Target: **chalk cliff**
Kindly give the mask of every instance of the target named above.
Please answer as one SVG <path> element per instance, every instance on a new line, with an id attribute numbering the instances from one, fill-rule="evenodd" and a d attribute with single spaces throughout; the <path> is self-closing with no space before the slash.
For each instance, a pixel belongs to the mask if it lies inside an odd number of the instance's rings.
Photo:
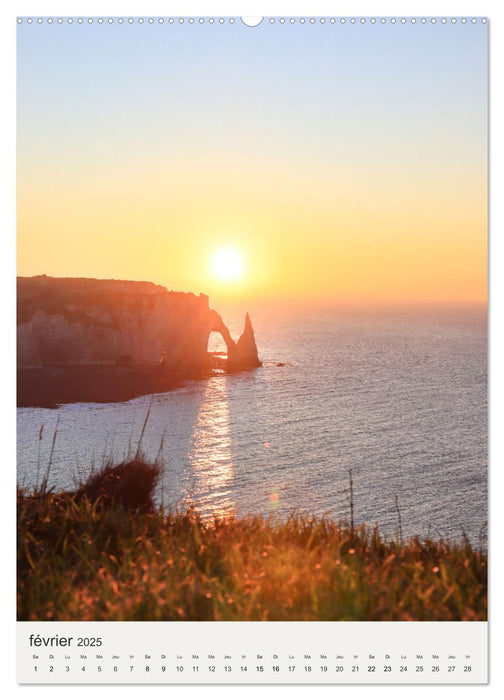
<path id="1" fill-rule="evenodd" d="M 210 308 L 207 296 L 171 291 L 149 282 L 142 282 L 37 276 L 18 278 L 17 361 L 22 393 L 30 393 L 29 385 L 42 381 L 51 395 L 51 385 L 68 383 L 73 386 L 71 400 L 88 400 L 96 394 L 96 400 L 124 400 L 124 394 L 130 396 L 153 392 L 158 383 L 160 392 L 177 379 L 204 375 L 208 365 L 208 338 L 211 331 L 220 331 L 227 345 L 229 370 L 260 366 L 253 330 L 247 313 L 244 333 L 236 343 L 219 315 Z M 98 374 L 101 378 L 98 382 L 122 387 L 118 393 L 113 388 L 105 394 L 115 397 L 102 399 L 103 390 L 89 390 L 85 382 L 96 384 Z M 77 371 L 81 387 L 75 385 Z M 21 404 L 26 405 L 26 397 L 21 397 Z"/>

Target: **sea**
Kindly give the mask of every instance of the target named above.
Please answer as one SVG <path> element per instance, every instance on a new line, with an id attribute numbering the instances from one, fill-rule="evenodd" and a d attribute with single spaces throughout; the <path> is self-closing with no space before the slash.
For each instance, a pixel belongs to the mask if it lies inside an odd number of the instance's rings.
<path id="1" fill-rule="evenodd" d="M 156 496 L 158 503 L 171 510 L 193 506 L 205 518 L 260 515 L 283 520 L 294 514 L 350 521 L 352 504 L 355 524 L 377 525 L 386 537 L 415 536 L 458 540 L 467 537 L 473 545 L 485 545 L 487 512 L 487 312 L 479 309 L 325 309 L 264 307 L 251 314 L 262 368 L 233 374 L 217 373 L 206 379 L 190 381 L 169 392 L 113 404 L 75 403 L 54 409 L 18 408 L 17 438 L 18 484 L 30 490 L 42 481 L 49 467 L 49 486 L 57 490 L 74 489 L 90 472 L 111 460 L 118 462 L 140 449 L 149 461 L 157 459 L 164 468 Z M 245 314 L 226 319 L 236 338 Z M 211 334 L 210 350 L 222 350 L 220 335 Z"/>

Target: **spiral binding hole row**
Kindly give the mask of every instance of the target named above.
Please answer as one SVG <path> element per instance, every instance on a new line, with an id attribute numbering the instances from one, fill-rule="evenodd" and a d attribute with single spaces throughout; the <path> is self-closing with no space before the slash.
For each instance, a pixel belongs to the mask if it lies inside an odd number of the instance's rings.
<path id="1" fill-rule="evenodd" d="M 233 24 L 240 18 L 188 17 L 150 17 L 146 18 L 140 17 L 106 17 L 90 18 L 78 17 L 56 18 L 50 17 L 26 18 L 18 17 L 16 23 L 39 24 L 74 24 L 91 24 L 95 23 L 102 24 L 145 24 L 165 24 L 202 24 L 206 23 L 213 24 Z M 347 23 L 354 24 L 397 24 L 416 23 L 425 24 L 429 23 L 454 24 L 458 23 L 465 24 L 487 23 L 487 18 L 460 18 L 434 17 L 430 18 L 424 17 L 398 18 L 394 17 L 388 18 L 363 17 L 359 18 L 315 17 L 306 18 L 302 17 L 273 17 L 264 19 L 271 24 L 277 23 L 282 24 L 323 24 L 327 23 L 334 24 L 338 23 L 343 24 Z"/>

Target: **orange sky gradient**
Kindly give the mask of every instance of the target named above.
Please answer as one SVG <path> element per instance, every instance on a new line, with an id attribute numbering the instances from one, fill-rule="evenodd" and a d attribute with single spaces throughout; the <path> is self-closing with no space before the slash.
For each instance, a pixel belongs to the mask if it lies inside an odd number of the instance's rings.
<path id="1" fill-rule="evenodd" d="M 172 28 L 170 48 L 179 65 L 175 67 L 166 48 L 166 28 L 108 27 L 106 45 L 98 27 L 37 27 L 36 33 L 21 24 L 19 37 L 18 198 L 18 274 L 151 280 L 171 289 L 207 293 L 215 305 L 221 301 L 302 299 L 325 304 L 486 304 L 487 283 L 486 27 L 451 27 L 448 46 L 445 27 L 360 27 L 358 33 L 347 27 L 290 28 L 288 33 L 275 24 L 250 31 L 245 27 Z M 231 246 L 243 255 L 243 277 L 226 283 L 213 276 L 210 262 L 215 251 Z M 261 40 L 262 56 L 257 57 L 257 40 Z"/>
<path id="2" fill-rule="evenodd" d="M 105 176 L 81 183 L 77 175 L 47 187 L 44 180 L 20 184 L 18 199 L 18 273 L 24 275 L 85 276 L 151 280 L 174 289 L 207 293 L 214 299 L 280 299 L 298 298 L 349 303 L 484 303 L 486 299 L 486 194 L 484 186 L 453 192 L 437 183 L 417 190 L 417 182 L 392 182 L 395 198 L 386 197 L 390 184 L 370 183 L 372 189 L 362 188 L 363 182 L 351 181 L 333 191 L 325 181 L 291 173 L 291 182 L 275 183 L 270 171 L 254 183 L 250 173 L 240 182 L 222 173 L 220 182 L 210 184 L 198 198 L 197 207 L 189 194 L 196 189 L 179 182 L 175 197 L 168 173 L 159 181 L 107 183 Z M 244 270 L 241 280 L 222 282 L 213 276 L 210 261 L 214 251 L 230 246 L 243 254 Z M 171 192 L 176 203 L 165 206 L 162 186 Z"/>

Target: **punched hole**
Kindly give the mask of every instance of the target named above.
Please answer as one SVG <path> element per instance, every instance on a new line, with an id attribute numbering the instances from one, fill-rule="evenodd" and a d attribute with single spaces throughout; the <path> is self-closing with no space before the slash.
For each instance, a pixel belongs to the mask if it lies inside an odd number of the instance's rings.
<path id="1" fill-rule="evenodd" d="M 259 25 L 262 21 L 264 17 L 241 17 L 242 22 L 247 26 L 250 27 L 255 27 Z"/>

